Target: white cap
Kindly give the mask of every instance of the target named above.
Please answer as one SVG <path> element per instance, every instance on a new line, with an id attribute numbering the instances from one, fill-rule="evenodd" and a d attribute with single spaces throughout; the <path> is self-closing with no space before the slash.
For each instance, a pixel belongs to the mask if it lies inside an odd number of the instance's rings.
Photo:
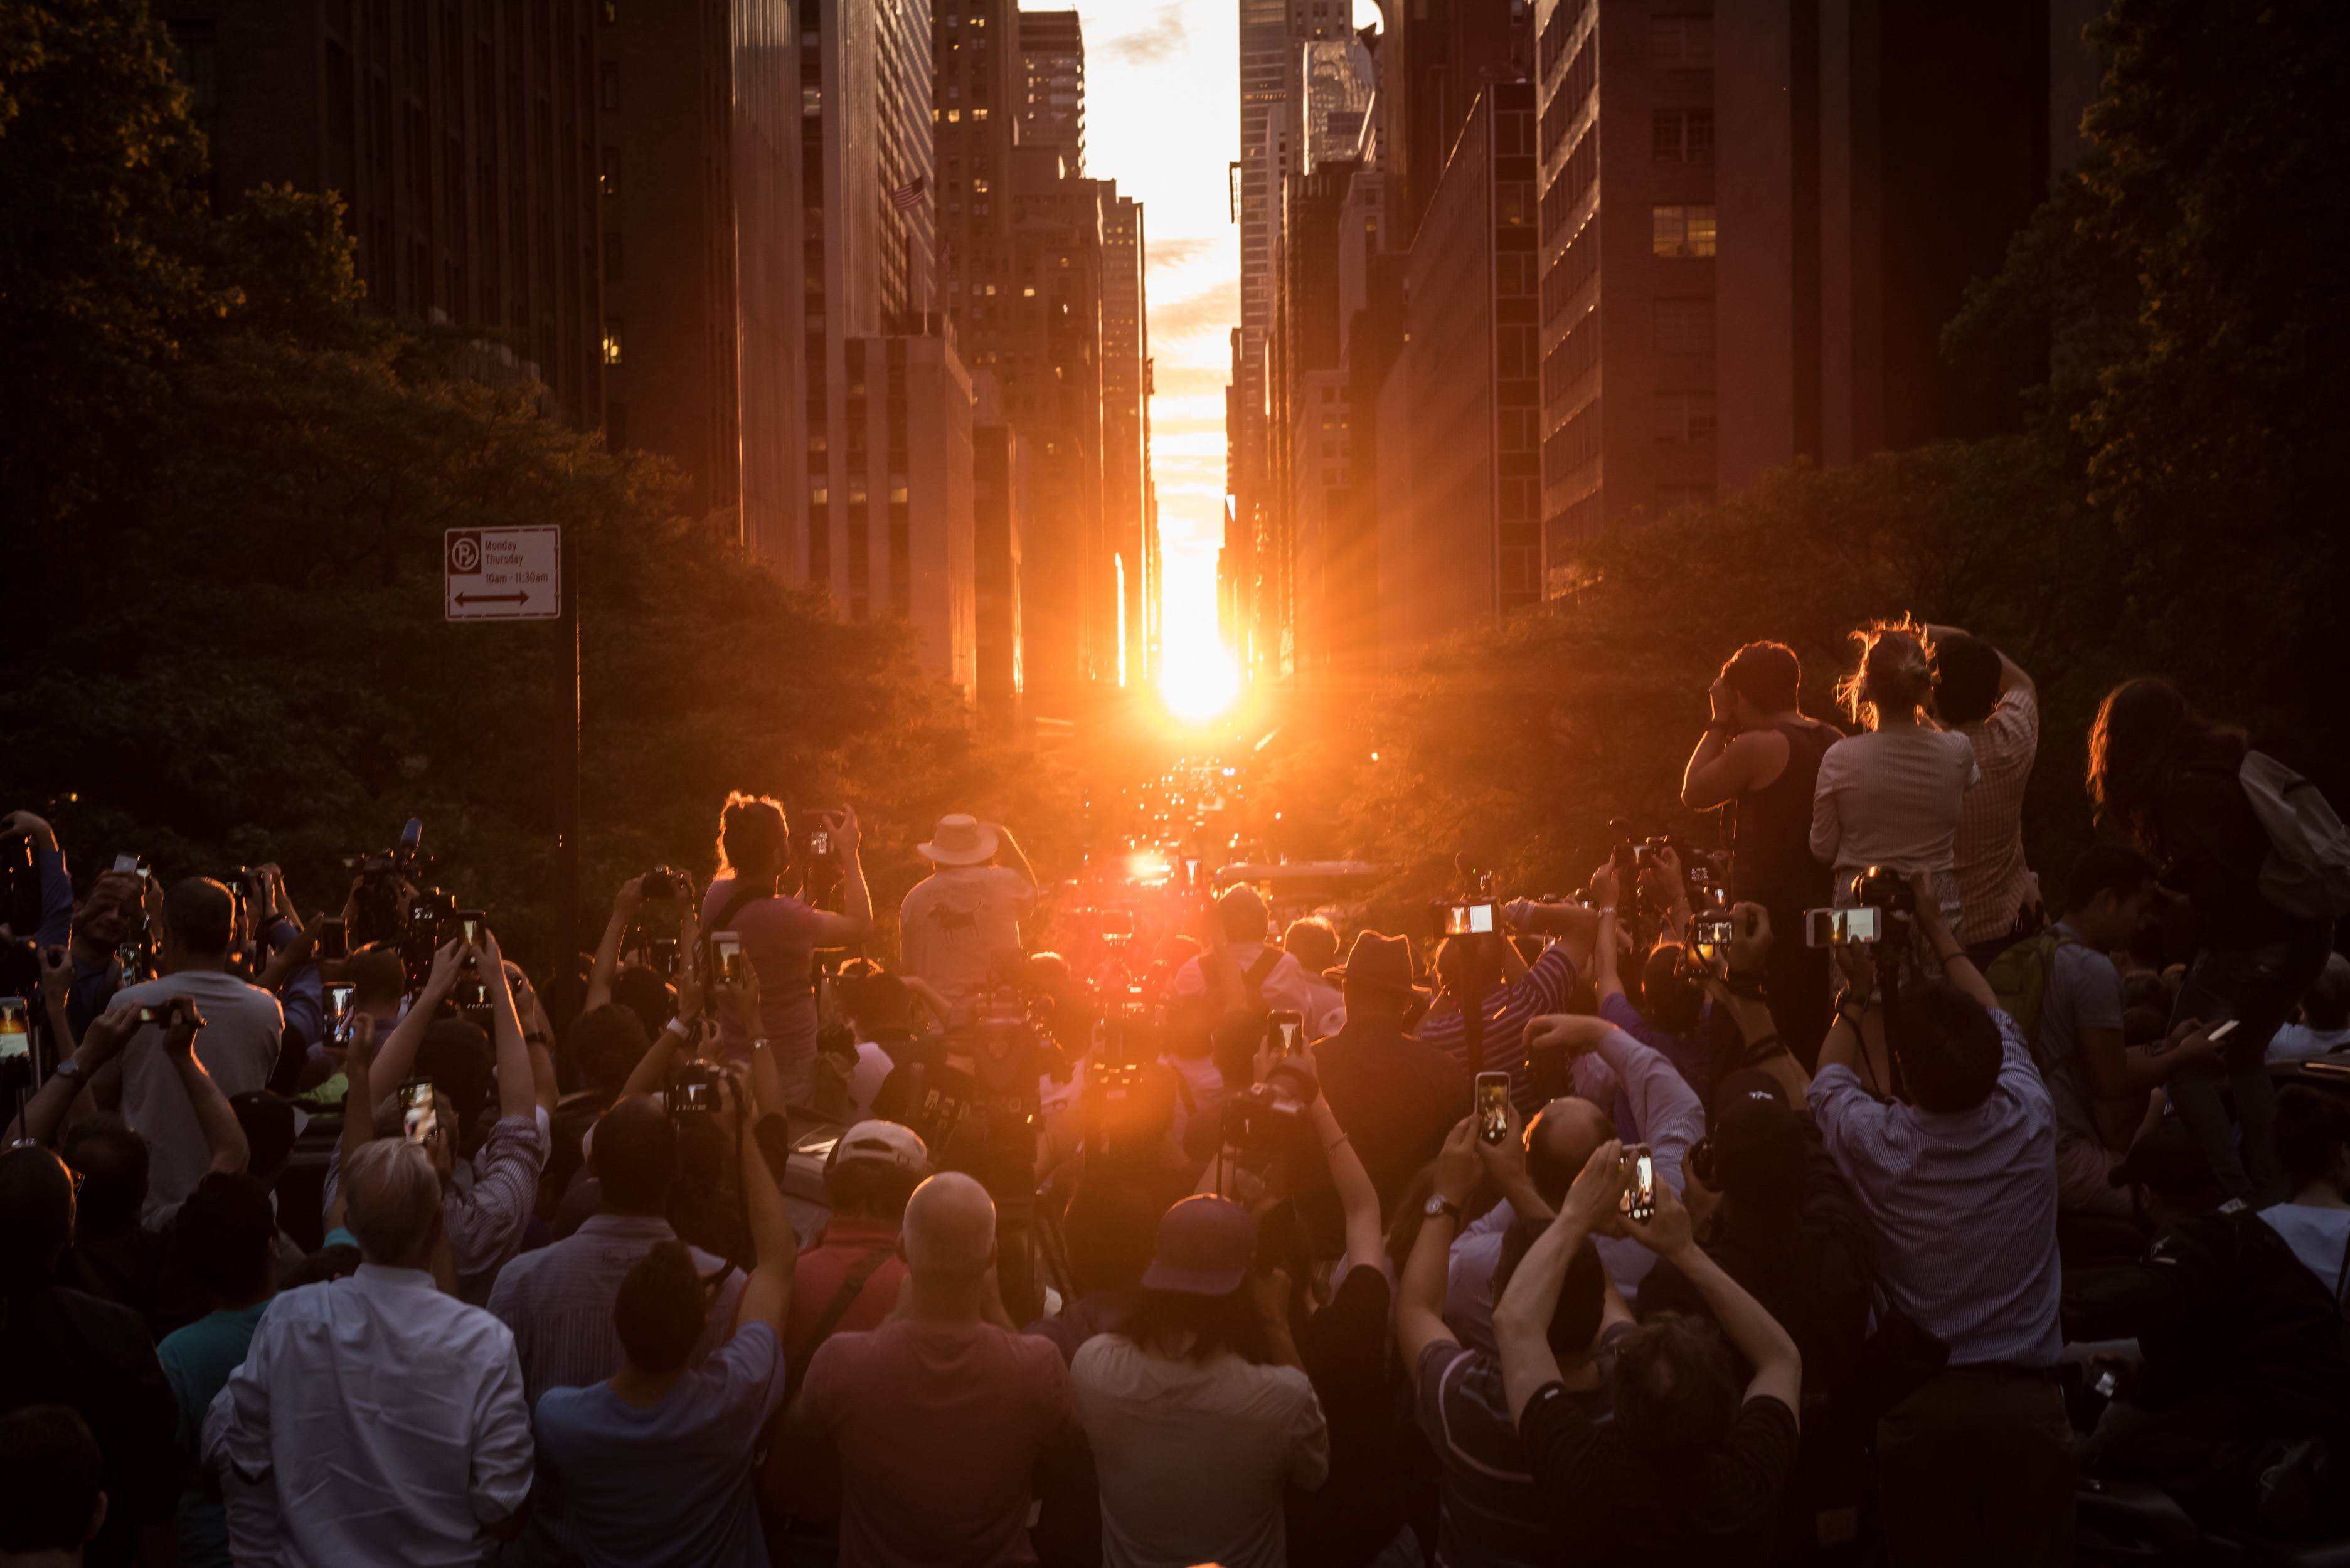
<path id="1" fill-rule="evenodd" d="M 930 1173 L 927 1147 L 920 1137 L 908 1127 L 886 1120 L 870 1119 L 856 1124 L 841 1136 L 830 1155 L 829 1163 L 837 1167 L 855 1161 L 884 1163 L 919 1177 Z"/>

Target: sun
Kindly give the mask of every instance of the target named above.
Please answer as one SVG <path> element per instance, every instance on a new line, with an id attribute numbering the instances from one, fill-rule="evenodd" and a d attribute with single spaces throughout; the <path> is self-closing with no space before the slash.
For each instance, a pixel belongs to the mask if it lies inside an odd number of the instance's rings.
<path id="1" fill-rule="evenodd" d="M 1170 712 L 1179 718 L 1198 722 L 1214 718 L 1231 706 L 1239 694 L 1238 670 L 1231 656 L 1220 648 L 1194 648 L 1167 658 L 1159 681 L 1161 694 Z"/>

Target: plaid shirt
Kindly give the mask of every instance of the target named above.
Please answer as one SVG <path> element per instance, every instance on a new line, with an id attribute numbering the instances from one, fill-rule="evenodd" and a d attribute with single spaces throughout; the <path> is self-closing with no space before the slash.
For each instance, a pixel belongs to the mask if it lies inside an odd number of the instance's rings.
<path id="1" fill-rule="evenodd" d="M 2025 683 L 2007 691 L 1988 719 L 1955 727 L 1973 746 L 1981 777 L 1965 792 L 1954 843 L 1953 864 L 1963 909 L 1963 929 L 1956 933 L 1965 944 L 1991 940 L 2007 935 L 2035 886 L 2025 859 L 2020 819 L 2026 785 L 2035 759 L 2040 732 L 2035 689 Z"/>

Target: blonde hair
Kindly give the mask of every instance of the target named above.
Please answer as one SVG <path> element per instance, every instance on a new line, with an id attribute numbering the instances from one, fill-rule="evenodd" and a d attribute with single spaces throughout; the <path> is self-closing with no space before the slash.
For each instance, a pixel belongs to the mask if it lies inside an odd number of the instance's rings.
<path id="1" fill-rule="evenodd" d="M 382 1262 L 406 1258 L 425 1241 L 441 1204 L 440 1183 L 423 1147 L 400 1137 L 371 1140 L 354 1152 L 341 1172 L 341 1181 L 348 1194 L 347 1224 L 369 1261 Z"/>
<path id="2" fill-rule="evenodd" d="M 1853 719 L 1873 730 L 1881 728 L 1886 712 L 1908 713 L 1929 705 L 1937 681 L 1932 660 L 1932 647 L 1925 628 L 1906 616 L 1900 621 L 1878 621 L 1851 634 L 1860 654 L 1859 668 L 1838 680 L 1837 697 Z"/>

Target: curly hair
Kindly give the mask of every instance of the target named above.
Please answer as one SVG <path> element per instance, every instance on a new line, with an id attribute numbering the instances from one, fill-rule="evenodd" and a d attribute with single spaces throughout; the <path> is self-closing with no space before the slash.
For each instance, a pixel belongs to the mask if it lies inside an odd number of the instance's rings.
<path id="1" fill-rule="evenodd" d="M 740 874 L 738 868 L 746 864 L 781 866 L 787 857 L 789 836 L 786 810 L 782 803 L 770 797 L 737 792 L 731 792 L 723 810 L 716 852 L 718 875 Z"/>
<path id="2" fill-rule="evenodd" d="M 1851 634 L 1860 654 L 1859 668 L 1839 680 L 1836 694 L 1853 719 L 1874 730 L 1881 727 L 1887 713 L 1909 714 L 1931 702 L 1937 683 L 1931 645 L 1924 628 L 1907 617 L 1898 621 L 1878 621 Z"/>

